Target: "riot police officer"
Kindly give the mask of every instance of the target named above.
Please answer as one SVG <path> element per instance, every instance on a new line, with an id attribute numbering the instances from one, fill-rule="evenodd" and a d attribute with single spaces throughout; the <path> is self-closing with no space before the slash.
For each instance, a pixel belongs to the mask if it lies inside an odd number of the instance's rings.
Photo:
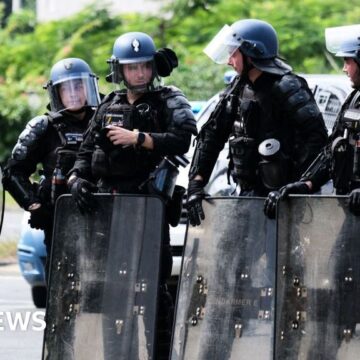
<path id="1" fill-rule="evenodd" d="M 292 73 L 291 67 L 279 58 L 277 34 L 271 25 L 263 21 L 255 19 L 238 20 L 230 26 L 225 25 L 209 44 L 204 51 L 211 59 L 218 63 L 226 63 L 234 68 L 238 75 L 224 92 L 217 106 L 198 136 L 196 148 L 189 174 L 188 201 L 190 224 L 199 225 L 204 217 L 201 202 L 205 196 L 204 187 L 208 181 L 219 153 L 229 139 L 230 155 L 229 171 L 240 188 L 240 196 L 265 196 L 272 190 L 279 188 L 291 179 L 296 179 L 308 166 L 326 142 L 327 134 L 323 119 L 312 94 L 305 80 Z"/>
<path id="2" fill-rule="evenodd" d="M 349 78 L 354 89 L 345 101 L 336 120 L 328 143 L 311 165 L 302 175 L 300 180 L 286 185 L 278 192 L 271 192 L 265 202 L 264 211 L 270 217 L 275 217 L 276 204 L 279 199 L 285 197 L 289 194 L 307 194 L 317 192 L 327 181 L 331 179 L 337 195 L 349 195 L 349 208 L 355 215 L 360 215 L 360 134 L 359 130 L 360 100 L 360 48 L 358 37 L 360 24 L 326 29 L 326 45 L 328 50 L 344 60 L 343 70 Z"/>
<path id="3" fill-rule="evenodd" d="M 360 46 L 359 42 L 360 24 L 340 27 L 328 28 L 325 33 L 327 49 L 337 57 L 342 57 L 344 62 L 343 70 L 349 78 L 354 89 L 346 99 L 338 115 L 328 142 L 310 166 L 302 175 L 300 180 L 287 184 L 278 191 L 271 192 L 265 201 L 264 212 L 269 218 L 275 218 L 277 201 L 284 199 L 290 194 L 309 194 L 317 192 L 321 187 L 331 179 L 333 184 L 334 190 L 337 195 L 349 195 L 349 210 L 355 215 L 360 216 L 360 132 L 359 128 L 360 114 Z M 308 320 L 315 321 L 315 331 L 308 335 L 312 338 L 307 355 L 307 359 L 318 359 L 326 355 L 326 359 L 337 359 L 345 355 L 345 351 L 340 355 L 340 350 L 354 338 L 355 330 L 359 321 L 358 315 L 359 281 L 360 276 L 359 259 L 360 249 L 358 245 L 358 232 L 355 227 L 356 219 L 348 214 L 344 218 L 335 243 L 328 258 L 329 270 L 329 283 L 334 286 L 330 294 L 323 296 L 320 288 L 307 289 L 308 294 L 312 292 L 317 295 L 309 302 L 308 308 L 316 309 Z M 350 277 L 350 286 L 346 285 Z M 322 254 L 326 260 L 327 254 Z M 317 263 L 316 257 L 312 260 Z M 320 239 L 326 242 L 328 239 Z M 294 347 L 290 350 L 294 353 Z"/>
<path id="4" fill-rule="evenodd" d="M 50 72 L 50 79 L 44 87 L 48 92 L 50 103 L 48 112 L 31 120 L 20 135 L 4 170 L 3 184 L 5 189 L 10 193 L 21 207 L 30 212 L 29 223 L 31 227 L 44 230 L 47 253 L 50 254 L 53 224 L 53 210 L 56 199 L 60 194 L 66 191 L 65 175 L 71 168 L 75 160 L 75 155 L 83 138 L 84 133 L 99 101 L 99 95 L 96 76 L 86 62 L 78 58 L 66 58 L 54 64 Z M 32 182 L 29 178 L 36 170 L 39 163 L 42 167 L 41 171 L 40 182 Z"/>
<path id="5" fill-rule="evenodd" d="M 112 92 L 103 99 L 92 121 L 90 130 L 85 138 L 68 182 L 75 200 L 82 212 L 90 211 L 97 205 L 91 192 L 131 194 L 150 194 L 154 188 L 154 184 L 150 179 L 165 156 L 174 156 L 186 153 L 190 145 L 191 135 L 197 133 L 195 121 L 189 103 L 183 93 L 173 86 L 160 86 L 160 77 L 168 76 L 177 64 L 177 58 L 174 52 L 167 48 L 156 50 L 153 39 L 147 34 L 140 32 L 131 32 L 120 36 L 114 43 L 112 56 L 109 61 L 111 73 L 108 79 L 121 88 Z M 169 237 L 169 226 L 166 222 L 162 247 L 161 275 L 157 353 L 158 358 L 168 358 L 171 335 L 171 322 L 169 315 L 172 304 L 164 282 L 171 276 L 172 260 Z M 156 193 L 166 198 L 171 194 L 164 194 L 159 187 Z M 165 336 L 160 339 L 160 331 Z"/>

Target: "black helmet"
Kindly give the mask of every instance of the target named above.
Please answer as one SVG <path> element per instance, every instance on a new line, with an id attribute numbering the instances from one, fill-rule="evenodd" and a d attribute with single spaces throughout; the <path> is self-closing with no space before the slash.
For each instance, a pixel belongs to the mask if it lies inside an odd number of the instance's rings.
<path id="1" fill-rule="evenodd" d="M 205 53 L 216 62 L 221 63 L 226 63 L 229 57 L 238 49 L 245 56 L 250 58 L 254 66 L 260 70 L 271 73 L 279 74 L 283 74 L 291 71 L 291 67 L 278 58 L 278 39 L 275 29 L 268 23 L 264 21 L 256 19 L 245 19 L 237 21 L 230 26 L 226 25 L 223 28 L 215 37 L 205 50 Z"/>
<path id="2" fill-rule="evenodd" d="M 129 32 L 117 38 L 114 44 L 113 49 L 113 53 L 112 57 L 116 59 L 119 64 L 123 64 L 143 62 L 149 61 L 153 60 L 155 55 L 156 49 L 153 39 L 148 35 L 144 33 L 140 32 Z"/>
<path id="3" fill-rule="evenodd" d="M 246 19 L 244 20 L 240 20 L 234 23 L 230 27 L 232 32 L 232 36 L 239 45 L 238 47 L 241 52 L 252 59 L 271 59 L 278 56 L 278 41 L 275 29 L 268 23 L 261 20 L 253 19 Z"/>
<path id="4" fill-rule="evenodd" d="M 327 28 L 325 31 L 326 45 L 327 49 L 337 57 L 348 58 L 352 58 L 360 65 L 360 24 L 355 25 L 351 25 L 338 27 Z"/>
<path id="5" fill-rule="evenodd" d="M 145 33 L 139 32 L 129 32 L 118 37 L 115 42 L 113 48 L 113 53 L 111 57 L 108 61 L 110 65 L 111 74 L 106 78 L 115 83 L 120 83 L 123 81 L 126 87 L 134 91 L 143 92 L 153 88 L 153 81 L 157 76 L 156 69 L 154 63 L 154 57 L 156 53 L 156 48 L 153 39 Z M 147 84 L 143 86 L 132 86 L 124 79 L 123 65 L 126 64 L 145 63 L 143 62 L 150 62 L 153 70 L 151 81 Z"/>
<path id="6" fill-rule="evenodd" d="M 51 111 L 61 111 L 65 110 L 72 111 L 72 106 L 64 104 L 60 91 L 75 92 L 80 88 L 84 89 L 83 94 L 83 99 L 79 100 L 75 94 L 73 103 L 80 101 L 80 108 L 78 104 L 74 105 L 76 111 L 83 110 L 84 106 L 95 107 L 98 105 L 100 100 L 96 75 L 92 71 L 88 64 L 80 58 L 66 58 L 56 63 L 52 68 L 50 72 L 50 79 L 44 87 L 48 91 L 50 102 Z"/>

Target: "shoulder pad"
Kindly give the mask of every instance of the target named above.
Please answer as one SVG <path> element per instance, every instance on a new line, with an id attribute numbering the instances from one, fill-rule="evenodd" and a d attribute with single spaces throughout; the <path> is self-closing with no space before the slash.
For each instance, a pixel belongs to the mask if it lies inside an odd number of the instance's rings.
<path id="1" fill-rule="evenodd" d="M 161 95 L 162 98 L 165 99 L 176 96 L 181 96 L 185 97 L 185 96 L 182 91 L 178 88 L 174 86 L 166 86 L 162 88 Z"/>
<path id="2" fill-rule="evenodd" d="M 301 78 L 293 74 L 287 74 L 283 76 L 282 76 L 279 80 L 275 82 L 273 88 L 273 92 L 276 94 L 274 95 L 280 97 L 282 96 L 298 90 L 302 87 L 306 87 L 304 86 L 306 85 L 301 82 Z"/>
<path id="3" fill-rule="evenodd" d="M 172 109 L 187 108 L 191 108 L 191 106 L 189 102 L 183 94 L 180 94 L 173 96 L 166 99 L 166 103 L 168 107 L 168 108 Z"/>
<path id="4" fill-rule="evenodd" d="M 49 119 L 47 115 L 40 115 L 42 116 L 38 116 L 29 121 L 25 129 L 28 128 L 32 130 L 32 131 L 36 133 L 41 134 L 45 132 L 47 128 L 49 123 Z"/>
<path id="5" fill-rule="evenodd" d="M 25 128 L 19 136 L 18 140 L 13 150 L 12 155 L 15 160 L 22 160 L 26 158 L 29 149 L 32 148 L 46 131 L 49 123 L 49 118 L 45 115 L 41 115 L 43 116 L 38 116 L 29 121 Z"/>

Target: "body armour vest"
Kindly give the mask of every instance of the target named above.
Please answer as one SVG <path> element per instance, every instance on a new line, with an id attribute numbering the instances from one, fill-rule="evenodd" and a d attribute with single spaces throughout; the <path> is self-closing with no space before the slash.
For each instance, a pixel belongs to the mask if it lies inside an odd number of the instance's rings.
<path id="1" fill-rule="evenodd" d="M 337 194 L 346 194 L 355 188 L 360 188 L 360 92 L 356 91 L 351 94 L 349 98 L 344 104 L 341 113 L 337 122 L 335 132 L 337 136 L 333 140 L 331 148 L 332 154 L 332 162 L 331 169 L 334 186 L 336 189 Z"/>
<path id="2" fill-rule="evenodd" d="M 257 149 L 258 141 L 257 142 L 256 126 L 259 122 L 259 107 L 253 92 L 250 87 L 246 85 L 241 90 L 240 95 L 237 99 L 237 104 L 233 99 L 231 106 L 233 112 L 234 120 L 233 128 L 229 140 L 231 162 L 230 166 L 231 172 L 235 182 L 241 185 L 242 189 L 246 189 L 254 185 L 256 177 L 256 165 L 258 161 Z"/>
<path id="3" fill-rule="evenodd" d="M 95 178 L 108 178 L 117 177 L 123 179 L 127 179 L 136 177 L 145 178 L 148 173 L 153 170 L 160 159 L 157 155 L 141 147 L 113 145 L 106 135 L 107 131 L 106 126 L 111 125 L 120 126 L 128 130 L 136 130 L 140 132 L 161 132 L 162 128 L 158 115 L 158 110 L 162 105 L 160 97 L 155 94 L 147 94 L 142 97 L 140 102 L 136 102 L 132 105 L 128 104 L 125 94 L 120 94 L 112 93 L 101 105 L 97 113 L 95 121 L 97 126 L 94 130 L 95 149 L 92 160 L 92 171 Z"/>

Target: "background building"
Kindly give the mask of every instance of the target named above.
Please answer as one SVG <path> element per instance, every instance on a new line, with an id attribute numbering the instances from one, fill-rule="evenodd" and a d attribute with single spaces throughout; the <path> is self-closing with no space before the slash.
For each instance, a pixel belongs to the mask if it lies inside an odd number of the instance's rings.
<path id="1" fill-rule="evenodd" d="M 92 4 L 96 4 L 97 7 L 100 2 L 101 7 L 109 9 L 110 13 L 118 14 L 123 13 L 140 12 L 155 13 L 164 4 L 166 0 L 107 0 L 99 2 L 92 0 L 36 0 L 36 7 L 37 19 L 41 22 L 55 20 L 70 16 L 75 13 L 81 10 L 85 7 Z M 12 10 L 15 11 L 27 5 L 27 1 L 21 0 L 12 0 Z"/>

